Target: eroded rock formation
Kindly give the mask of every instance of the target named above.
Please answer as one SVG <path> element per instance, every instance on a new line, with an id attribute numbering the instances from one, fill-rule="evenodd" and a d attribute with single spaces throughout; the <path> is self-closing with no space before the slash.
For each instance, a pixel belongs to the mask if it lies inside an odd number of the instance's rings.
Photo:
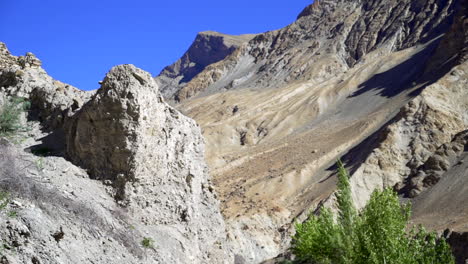
<path id="1" fill-rule="evenodd" d="M 11 55 L 4 43 L 0 43 L 0 93 L 3 95 L 13 96 L 26 98 L 31 104 L 32 112 L 43 124 L 46 129 L 53 130 L 61 127 L 67 118 L 79 109 L 83 104 L 91 96 L 92 92 L 88 92 L 82 91 L 72 86 L 53 79 L 40 67 L 42 62 L 31 53 L 18 57 Z"/>
<path id="2" fill-rule="evenodd" d="M 208 263 L 233 263 L 233 255 L 227 245 L 224 223 L 204 159 L 204 142 L 197 124 L 166 104 L 159 93 L 157 84 L 150 74 L 131 65 L 115 66 L 106 76 L 100 89 L 94 93 L 85 93 L 57 82 L 47 75 L 33 55 L 18 58 L 10 55 L 2 44 L 0 76 L 3 93 L 8 96 L 20 96 L 29 99 L 33 106 L 30 110 L 32 130 L 23 136 L 28 137 L 19 147 L 3 141 L 0 147 L 0 187 L 9 194 L 1 199 L 7 205 L 0 211 L 3 243 L 9 246 L 2 253 L 4 263 Z M 65 149 L 53 153 L 66 156 L 51 156 L 44 138 L 54 141 L 63 141 Z M 11 74 L 20 69 L 24 74 Z"/>
<path id="3" fill-rule="evenodd" d="M 106 76 L 101 87 L 93 97 L 73 118 L 67 126 L 66 132 L 67 144 L 67 152 L 73 162 L 87 169 L 91 177 L 100 179 L 113 187 L 115 199 L 128 206 L 131 213 L 139 216 L 142 222 L 160 232 L 164 229 L 174 229 L 180 242 L 180 254 L 186 250 L 185 256 L 165 256 L 161 253 L 160 261 L 186 261 L 190 255 L 201 262 L 210 260 L 216 262 L 221 262 L 229 257 L 223 254 L 225 234 L 223 220 L 217 210 L 218 206 L 213 189 L 208 180 L 208 172 L 204 160 L 204 142 L 197 124 L 163 102 L 157 86 L 150 74 L 130 65 L 121 65 L 113 68 Z M 167 236 L 166 242 L 171 239 Z M 177 245 L 175 238 L 173 244 Z"/>

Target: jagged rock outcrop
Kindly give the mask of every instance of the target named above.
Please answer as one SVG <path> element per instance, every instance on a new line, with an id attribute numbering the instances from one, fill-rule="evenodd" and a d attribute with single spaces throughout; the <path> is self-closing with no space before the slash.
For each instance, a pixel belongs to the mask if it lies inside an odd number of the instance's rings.
<path id="1" fill-rule="evenodd" d="M 44 124 L 44 128 L 51 130 L 61 128 L 66 119 L 82 106 L 85 101 L 91 96 L 92 92 L 84 92 L 74 87 L 51 78 L 41 67 L 41 62 L 33 53 L 28 53 L 24 56 L 12 56 L 8 50 L 5 44 L 0 42 L 0 93 L 9 96 L 24 97 L 31 103 L 32 113 Z"/>
<path id="2" fill-rule="evenodd" d="M 356 160 L 360 163 L 352 174 L 351 183 L 354 193 L 354 198 L 360 208 L 364 206 L 372 191 L 377 188 L 391 187 L 404 181 L 430 158 L 442 144 L 449 143 L 456 134 L 468 128 L 468 91 L 464 88 L 468 83 L 468 77 L 465 63 L 455 68 L 439 81 L 425 88 L 422 93 L 406 105 L 392 123 L 382 131 L 380 135 L 376 135 L 378 146 L 366 146 L 371 153 L 362 161 L 353 151 L 348 158 Z M 360 155 L 367 155 L 363 151 Z"/>
<path id="3" fill-rule="evenodd" d="M 31 54 L 19 58 L 11 55 L 2 43 L 0 51 L 1 66 L 0 71 L 1 92 L 6 96 L 18 96 L 26 98 L 33 104 L 29 112 L 31 130 L 20 136 L 26 138 L 18 147 L 6 141 L 0 142 L 0 191 L 8 193 L 0 202 L 0 234 L 5 248 L 2 252 L 1 263 L 213 263 L 233 263 L 233 255 L 227 245 L 224 223 L 204 159 L 204 142 L 197 124 L 166 104 L 159 93 L 157 84 L 150 74 L 130 65 L 115 66 L 107 75 L 97 92 L 83 92 L 54 80 L 40 67 L 40 61 Z M 45 139 L 67 148 L 50 151 Z"/>
<path id="4" fill-rule="evenodd" d="M 407 183 L 399 190 L 408 196 L 413 198 L 423 191 L 433 186 L 438 183 L 448 170 L 456 165 L 461 165 L 464 161 L 459 159 L 463 152 L 468 149 L 468 131 L 466 130 L 456 135 L 451 142 L 441 145 L 430 157 L 425 160 L 424 164 L 419 167 L 408 176 Z"/>
<path id="5" fill-rule="evenodd" d="M 180 263 L 207 262 L 220 263 L 229 261 L 229 256 L 226 252 L 224 225 L 213 190 L 208 179 L 208 172 L 204 160 L 204 142 L 197 124 L 166 104 L 159 93 L 157 85 L 151 75 L 131 65 L 121 65 L 113 68 L 107 75 L 98 91 L 66 125 L 67 153 L 73 162 L 87 169 L 91 177 L 101 180 L 113 188 L 112 194 L 117 201 L 127 207 L 131 214 L 138 215 L 141 221 L 156 235 L 155 240 L 163 240 L 173 247 L 170 251 L 158 250 L 156 259 L 161 262 Z"/>
<path id="6" fill-rule="evenodd" d="M 250 34 L 236 36 L 223 34 L 211 31 L 206 31 L 198 34 L 190 47 L 184 55 L 177 61 L 173 64 L 164 68 L 160 74 L 156 79 L 160 86 L 160 90 L 164 97 L 169 99 L 173 99 L 177 101 L 185 99 L 185 96 L 179 93 L 180 88 L 184 86 L 192 80 L 197 75 L 203 71 L 208 66 L 224 59 L 245 43 L 255 36 Z"/>

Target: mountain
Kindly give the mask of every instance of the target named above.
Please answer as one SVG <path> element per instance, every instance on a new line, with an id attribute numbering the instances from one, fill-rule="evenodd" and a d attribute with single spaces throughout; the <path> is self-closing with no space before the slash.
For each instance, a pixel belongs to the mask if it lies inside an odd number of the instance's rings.
<path id="1" fill-rule="evenodd" d="M 201 32 L 196 36 L 195 40 L 186 53 L 177 61 L 173 64 L 164 68 L 156 80 L 158 81 L 161 92 L 166 98 L 178 101 L 185 99 L 185 95 L 179 94 L 180 89 L 188 83 L 208 66 L 224 59 L 230 55 L 238 48 L 253 38 L 256 35 L 248 34 L 237 36 L 233 36 L 210 31 Z"/>
<path id="2" fill-rule="evenodd" d="M 358 208 L 363 207 L 374 190 L 390 187 L 397 191 L 403 201 L 411 201 L 413 210 L 412 223 L 421 224 L 445 237 L 452 247 L 458 263 L 466 263 L 468 248 L 468 171 L 467 167 L 468 147 L 468 0 L 320 0 L 306 7 L 293 23 L 281 29 L 264 33 L 233 36 L 215 32 L 201 32 L 183 56 L 155 77 L 132 65 L 116 65 L 106 75 L 97 91 L 85 92 L 54 79 L 41 68 L 41 61 L 31 53 L 18 57 L 11 55 L 4 43 L 0 43 L 0 103 L 3 107 L 16 97 L 25 98 L 31 106 L 20 120 L 29 126 L 12 137 L 0 137 L 0 233 L 4 247 L 0 263 L 274 263 L 289 257 L 290 238 L 294 231 L 294 223 L 302 221 L 323 205 L 335 210 L 336 160 L 341 159 L 349 171 L 353 199 Z"/>
<path id="3" fill-rule="evenodd" d="M 294 232 L 292 223 L 303 219 L 321 203 L 332 207 L 336 179 L 333 174 L 335 159 L 342 158 L 351 173 L 354 200 L 359 207 L 363 206 L 373 190 L 393 186 L 402 196 L 414 200 L 414 220 L 438 231 L 449 229 L 462 233 L 467 231 L 465 215 L 468 211 L 461 204 L 466 201 L 461 184 L 466 182 L 466 170 L 456 168 L 467 149 L 447 155 L 436 155 L 442 146 L 449 144 L 468 128 L 467 51 L 467 1 L 425 1 L 321 0 L 305 8 L 294 23 L 282 29 L 255 35 L 251 40 L 242 44 L 224 59 L 212 63 L 181 86 L 173 86 L 174 92 L 165 94 L 166 99 L 176 102 L 175 107 L 200 123 L 207 142 L 206 158 L 221 200 L 221 207 L 232 237 L 245 263 L 255 263 L 283 252 L 288 246 L 288 238 Z M 448 208 L 449 199 L 439 200 L 452 188 L 457 188 L 459 203 Z M 435 154 L 442 168 L 426 170 Z M 163 73 L 155 79 L 168 78 Z M 445 212 L 437 215 L 430 212 Z"/>

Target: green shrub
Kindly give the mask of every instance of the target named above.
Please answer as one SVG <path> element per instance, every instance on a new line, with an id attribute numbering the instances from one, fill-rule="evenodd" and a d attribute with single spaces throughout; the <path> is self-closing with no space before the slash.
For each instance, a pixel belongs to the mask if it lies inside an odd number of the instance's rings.
<path id="1" fill-rule="evenodd" d="M 296 233 L 293 238 L 292 249 L 298 263 L 337 264 L 349 264 L 353 263 L 370 264 L 402 264 L 455 263 L 449 246 L 444 239 L 437 237 L 435 233 L 426 231 L 422 227 L 414 228 L 407 232 L 408 222 L 410 218 L 410 205 L 401 205 L 397 195 L 393 190 L 389 189 L 374 192 L 364 209 L 358 215 L 352 201 L 348 175 L 341 162 L 338 162 L 338 186 L 337 199 L 338 215 L 335 221 L 330 210 L 322 207 L 320 216 L 311 215 L 308 220 L 301 224 L 296 224 Z"/>
<path id="2" fill-rule="evenodd" d="M 7 213 L 8 217 L 13 218 L 17 217 L 18 213 L 17 215 L 17 211 L 11 210 L 13 211 L 10 211 Z"/>
<path id="3" fill-rule="evenodd" d="M 0 106 L 0 136 L 8 136 L 16 133 L 17 132 L 25 130 L 26 128 L 21 121 L 21 116 L 24 111 L 29 107 L 29 103 L 22 98 L 13 98 L 4 100 L 4 104 Z"/>
<path id="4" fill-rule="evenodd" d="M 141 245 L 145 248 L 154 248 L 154 243 L 153 239 L 148 237 L 144 237 L 142 241 L 141 240 Z"/>
<path id="5" fill-rule="evenodd" d="M 36 167 L 39 171 L 43 171 L 44 167 L 44 159 L 41 157 L 40 157 L 35 161 Z"/>
<path id="6" fill-rule="evenodd" d="M 10 200 L 10 195 L 9 193 L 4 191 L 0 191 L 0 211 L 4 209 L 9 204 Z"/>

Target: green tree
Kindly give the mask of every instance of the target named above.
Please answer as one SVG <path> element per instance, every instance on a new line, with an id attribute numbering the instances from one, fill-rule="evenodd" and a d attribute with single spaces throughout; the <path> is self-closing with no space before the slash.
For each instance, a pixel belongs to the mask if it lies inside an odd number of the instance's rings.
<path id="1" fill-rule="evenodd" d="M 306 222 L 296 225 L 296 234 L 293 239 L 293 252 L 296 256 L 299 262 L 307 262 L 312 260 L 316 263 L 352 263 L 354 252 L 354 245 L 355 237 L 354 226 L 356 219 L 356 210 L 353 204 L 351 194 L 351 190 L 349 182 L 349 176 L 341 161 L 337 161 L 338 171 L 338 190 L 336 195 L 338 208 L 338 214 L 337 223 L 334 222 L 333 215 L 329 209 L 324 207 L 320 208 L 320 216 L 311 214 Z"/>
<path id="2" fill-rule="evenodd" d="M 324 264 L 339 263 L 342 253 L 343 255 L 342 238 L 340 230 L 340 226 L 334 223 L 333 215 L 329 209 L 322 207 L 320 216 L 311 215 L 308 221 L 296 225 L 296 234 L 294 238 L 294 243 L 293 252 L 296 256 L 297 260 L 305 262 L 309 260 L 314 260 L 315 263 Z"/>
<path id="3" fill-rule="evenodd" d="M 383 191 L 377 191 L 372 194 L 370 200 L 361 213 L 360 220 L 356 225 L 357 241 L 356 250 L 359 254 L 358 258 L 366 261 L 362 263 L 410 263 L 406 254 L 401 254 L 408 251 L 409 240 L 405 230 L 410 216 L 410 205 L 401 205 L 397 196 L 390 188 Z"/>
<path id="4" fill-rule="evenodd" d="M 296 233 L 293 238 L 292 249 L 298 263 L 318 263 L 349 264 L 353 263 L 368 264 L 421 264 L 442 263 L 453 264 L 454 260 L 449 246 L 444 239 L 437 237 L 435 233 L 426 231 L 422 227 L 414 228 L 407 232 L 408 222 L 410 218 L 410 204 L 401 204 L 396 193 L 389 188 L 382 191 L 376 191 L 372 194 L 368 203 L 358 215 L 352 201 L 349 177 L 342 163 L 338 160 L 338 190 L 336 195 L 338 214 L 335 222 L 331 211 L 322 207 L 320 217 L 312 214 L 304 223 L 296 225 Z"/>
<path id="5" fill-rule="evenodd" d="M 353 260 L 354 250 L 355 233 L 354 228 L 357 213 L 352 200 L 350 183 L 349 182 L 349 175 L 339 159 L 337 163 L 338 169 L 338 185 L 337 183 L 338 190 L 336 196 L 337 200 L 338 212 L 338 220 L 340 236 L 341 236 L 342 246 L 341 263 L 349 263 Z"/>

